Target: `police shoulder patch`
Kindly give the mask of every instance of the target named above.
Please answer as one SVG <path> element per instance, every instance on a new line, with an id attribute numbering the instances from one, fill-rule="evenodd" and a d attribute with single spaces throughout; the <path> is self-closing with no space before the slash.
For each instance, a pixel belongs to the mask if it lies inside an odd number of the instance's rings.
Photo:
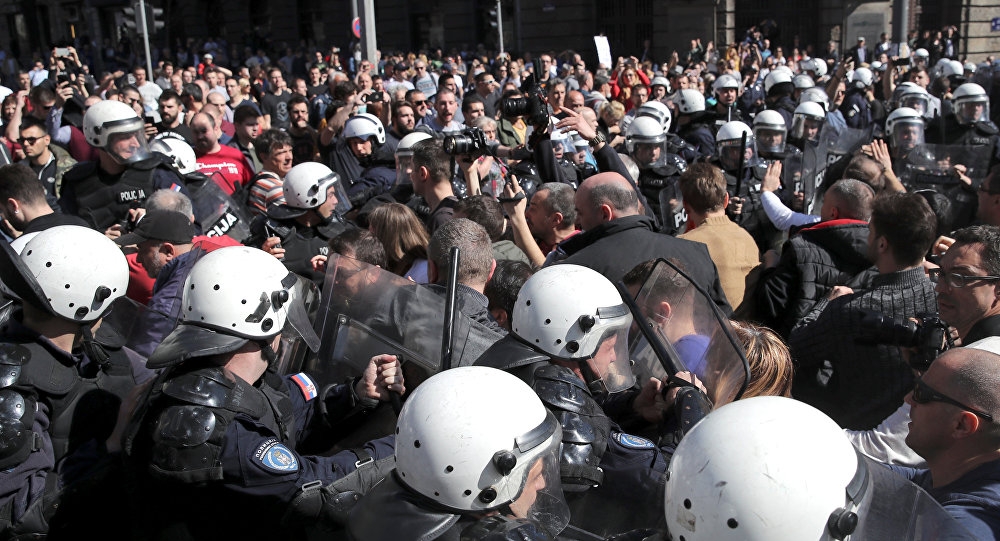
<path id="1" fill-rule="evenodd" d="M 318 396 L 318 390 L 313 380 L 306 373 L 299 373 L 290 377 L 293 382 L 295 383 L 302 393 L 307 402 Z"/>
<path id="2" fill-rule="evenodd" d="M 276 438 L 270 438 L 259 445 L 254 452 L 252 458 L 254 462 L 268 471 L 279 473 L 289 473 L 298 471 L 299 467 L 296 455 L 283 444 L 279 442 Z"/>
<path id="3" fill-rule="evenodd" d="M 655 444 L 651 441 L 641 437 L 619 432 L 613 434 L 613 439 L 626 448 L 637 449 L 655 449 Z"/>

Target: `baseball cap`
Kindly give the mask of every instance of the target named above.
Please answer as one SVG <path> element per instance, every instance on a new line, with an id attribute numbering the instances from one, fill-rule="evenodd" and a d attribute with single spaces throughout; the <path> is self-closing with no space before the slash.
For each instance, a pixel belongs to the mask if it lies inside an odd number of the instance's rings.
<path id="1" fill-rule="evenodd" d="M 394 70 L 397 71 L 405 71 L 409 68 L 408 67 L 405 63 L 401 62 L 394 64 Z"/>
<path id="2" fill-rule="evenodd" d="M 203 55 L 203 59 L 214 59 L 213 55 L 209 53 L 207 53 Z"/>
<path id="3" fill-rule="evenodd" d="M 195 234 L 195 229 L 188 216 L 176 211 L 164 210 L 152 210 L 147 212 L 138 222 L 133 232 L 121 236 L 114 241 L 120 246 L 134 245 L 151 239 L 176 244 L 190 244 Z"/>

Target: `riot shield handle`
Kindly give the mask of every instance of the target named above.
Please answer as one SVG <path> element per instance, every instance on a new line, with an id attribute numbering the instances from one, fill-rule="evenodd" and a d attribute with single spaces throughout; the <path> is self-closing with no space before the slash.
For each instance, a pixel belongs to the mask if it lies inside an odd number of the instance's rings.
<path id="1" fill-rule="evenodd" d="M 447 293 L 444 318 L 444 329 L 442 341 L 442 348 L 441 371 L 450 369 L 452 364 L 452 337 L 454 330 L 454 325 L 455 319 L 454 315 L 457 289 L 457 278 L 460 259 L 460 251 L 459 247 L 455 246 L 450 249 L 450 269 L 447 287 Z"/>

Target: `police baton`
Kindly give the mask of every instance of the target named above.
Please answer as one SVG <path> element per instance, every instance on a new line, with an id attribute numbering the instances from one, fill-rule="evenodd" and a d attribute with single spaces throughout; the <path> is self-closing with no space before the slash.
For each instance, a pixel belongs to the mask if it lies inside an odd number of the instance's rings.
<path id="1" fill-rule="evenodd" d="M 742 197 L 741 190 L 745 169 L 745 159 L 747 136 L 746 132 L 744 131 L 741 137 L 741 142 L 739 160 L 739 166 L 737 170 L 738 175 L 736 184 L 735 197 Z"/>
<path id="2" fill-rule="evenodd" d="M 455 319 L 454 315 L 457 289 L 457 279 L 460 256 L 460 248 L 456 246 L 451 248 L 450 253 L 450 271 L 447 286 L 447 293 L 444 318 L 444 325 L 442 342 L 441 372 L 452 368 L 452 337 L 454 330 L 454 323 Z"/>

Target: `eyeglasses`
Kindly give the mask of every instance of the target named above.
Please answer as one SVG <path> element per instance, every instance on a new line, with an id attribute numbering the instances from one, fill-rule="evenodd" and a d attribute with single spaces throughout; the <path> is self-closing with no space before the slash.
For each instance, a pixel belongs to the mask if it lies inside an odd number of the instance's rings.
<path id="1" fill-rule="evenodd" d="M 424 99 L 426 100 L 422 100 L 414 101 L 414 105 L 430 105 L 430 100 Z"/>
<path id="2" fill-rule="evenodd" d="M 25 144 L 34 145 L 38 141 L 42 139 L 47 136 L 41 136 L 37 137 L 22 137 L 17 141 L 23 145 Z"/>
<path id="3" fill-rule="evenodd" d="M 485 80 L 480 82 L 482 83 L 480 84 L 488 85 L 492 85 L 497 83 L 496 80 Z"/>
<path id="4" fill-rule="evenodd" d="M 944 272 L 939 268 L 928 270 L 928 276 L 932 282 L 937 283 L 942 280 L 950 287 L 959 289 L 967 287 L 974 282 L 979 281 L 993 281 L 1000 280 L 1000 276 L 987 275 L 979 276 L 971 276 L 950 272 Z"/>
<path id="5" fill-rule="evenodd" d="M 932 402 L 940 402 L 952 405 L 976 415 L 992 423 L 994 419 L 992 415 L 977 409 L 969 407 L 954 399 L 944 395 L 936 391 L 925 383 L 921 378 L 917 378 L 914 383 L 914 387 L 912 391 L 912 397 L 913 401 L 919 404 L 926 404 Z"/>

